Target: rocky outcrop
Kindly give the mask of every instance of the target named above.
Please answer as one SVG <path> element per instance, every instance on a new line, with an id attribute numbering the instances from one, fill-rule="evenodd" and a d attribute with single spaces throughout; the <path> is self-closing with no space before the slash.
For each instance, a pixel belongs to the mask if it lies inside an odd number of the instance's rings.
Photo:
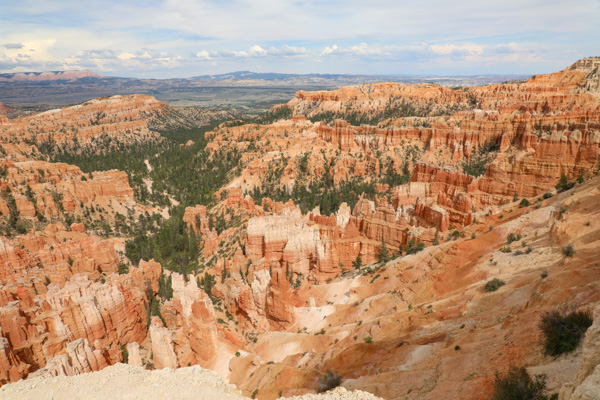
<path id="1" fill-rule="evenodd" d="M 150 325 L 149 334 L 152 345 L 153 361 L 155 368 L 159 369 L 168 368 L 177 368 L 178 366 L 177 357 L 173 349 L 173 344 L 172 333 L 166 328 L 158 317 L 153 317 Z"/>
<path id="2" fill-rule="evenodd" d="M 11 108 L 1 103 L 0 104 L 0 123 L 8 123 L 8 119 L 4 117 L 7 114 L 11 111 Z"/>
<path id="3" fill-rule="evenodd" d="M 218 347 L 217 320 L 212 302 L 207 294 L 202 291 L 193 280 L 187 282 L 182 275 L 172 273 L 173 299 L 173 307 L 177 315 L 176 325 L 179 329 L 175 337 L 179 344 L 176 349 L 179 365 L 185 365 L 189 363 L 198 364 L 209 368 L 214 365 Z"/>
<path id="4" fill-rule="evenodd" d="M 410 85 L 398 83 L 386 82 L 348 87 L 329 92 L 324 91 L 314 92 L 297 91 L 295 98 L 286 105 L 293 110 L 295 115 L 302 115 L 309 117 L 325 113 L 346 114 L 356 114 L 369 118 L 384 118 L 395 113 L 402 113 L 405 107 L 414 107 L 414 112 L 422 113 L 426 116 L 444 113 L 449 113 L 458 109 L 468 109 L 472 107 L 468 93 L 449 89 L 433 84 L 425 84 Z"/>

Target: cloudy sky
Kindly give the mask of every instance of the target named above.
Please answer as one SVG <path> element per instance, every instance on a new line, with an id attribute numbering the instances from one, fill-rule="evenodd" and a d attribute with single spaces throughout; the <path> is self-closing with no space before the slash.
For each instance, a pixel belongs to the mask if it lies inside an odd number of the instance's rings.
<path id="1" fill-rule="evenodd" d="M 542 73 L 560 70 L 581 57 L 600 55 L 600 0 L 505 0 L 501 1 L 393 0 L 100 0 L 93 1 L 57 0 L 0 0 L 0 72 L 88 69 L 103 75 L 157 78 L 182 77 L 246 70 L 262 72 L 312 73 L 391 74 L 409 75 Z"/>

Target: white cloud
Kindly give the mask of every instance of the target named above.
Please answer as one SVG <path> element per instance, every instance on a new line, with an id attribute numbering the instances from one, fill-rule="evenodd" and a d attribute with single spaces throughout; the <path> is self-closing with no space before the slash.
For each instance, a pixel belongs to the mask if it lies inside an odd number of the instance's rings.
<path id="1" fill-rule="evenodd" d="M 325 47 L 321 53 L 321 55 L 329 55 L 334 53 L 338 51 L 339 50 L 338 46 L 334 44 L 330 48 L 329 46 Z"/>
<path id="2" fill-rule="evenodd" d="M 442 45 L 432 45 L 431 48 L 432 51 L 439 54 L 448 55 L 453 53 L 457 53 L 475 55 L 479 55 L 483 53 L 483 47 L 479 45 L 467 44 L 461 45 L 447 44 Z"/>
<path id="3" fill-rule="evenodd" d="M 262 48 L 262 47 L 258 45 L 253 45 L 249 50 L 249 55 L 255 57 L 262 57 L 266 55 L 267 55 L 267 51 Z"/>
<path id="4" fill-rule="evenodd" d="M 211 55 L 208 51 L 204 50 L 203 50 L 195 54 L 198 59 L 205 60 L 210 60 L 212 59 Z"/>

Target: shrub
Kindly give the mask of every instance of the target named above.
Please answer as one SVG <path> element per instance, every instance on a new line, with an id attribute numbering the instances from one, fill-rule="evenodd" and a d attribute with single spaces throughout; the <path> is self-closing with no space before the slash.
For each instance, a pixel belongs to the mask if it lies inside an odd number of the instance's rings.
<path id="1" fill-rule="evenodd" d="M 502 285 L 503 287 L 506 283 L 505 282 L 497 278 L 493 278 L 492 280 L 487 282 L 485 286 L 485 290 L 488 292 L 492 292 L 498 290 Z"/>
<path id="2" fill-rule="evenodd" d="M 530 202 L 527 200 L 529 199 L 523 198 L 520 203 L 519 206 L 519 208 L 527 207 L 530 206 Z"/>
<path id="3" fill-rule="evenodd" d="M 521 234 L 517 234 L 511 233 L 507 235 L 507 243 L 510 244 L 521 239 L 522 237 L 522 235 Z"/>
<path id="4" fill-rule="evenodd" d="M 567 209 L 565 206 L 561 206 L 559 209 L 559 214 L 562 215 L 562 214 L 566 213 Z"/>
<path id="5" fill-rule="evenodd" d="M 357 256 L 355 260 L 352 263 L 353 268 L 356 269 L 360 269 L 362 265 L 362 260 L 360 256 Z"/>
<path id="6" fill-rule="evenodd" d="M 548 192 L 546 192 L 545 194 L 544 192 L 543 199 L 548 199 L 552 197 L 553 196 L 552 193 Z"/>
<path id="7" fill-rule="evenodd" d="M 511 366 L 506 374 L 502 376 L 496 371 L 494 385 L 494 392 L 490 400 L 511 400 L 516 399 L 539 400 L 546 400 L 547 398 L 543 393 L 546 387 L 546 375 L 536 375 L 534 380 L 524 367 L 519 367 Z"/>
<path id="8" fill-rule="evenodd" d="M 331 370 L 328 370 L 327 373 L 319 378 L 317 390 L 318 393 L 322 393 L 332 389 L 339 386 L 342 380 L 342 376 L 338 374 Z"/>
<path id="9" fill-rule="evenodd" d="M 546 354 L 555 356 L 575 350 L 578 346 L 584 333 L 591 325 L 593 321 L 591 314 L 589 312 L 577 311 L 573 311 L 569 313 L 557 310 L 553 310 L 544 314 L 539 324 L 541 330 L 544 337 L 544 349 Z"/>
<path id="10" fill-rule="evenodd" d="M 371 336 L 368 336 L 364 338 L 365 343 L 369 344 L 373 343 L 373 340 Z"/>
<path id="11" fill-rule="evenodd" d="M 119 264 L 118 267 L 118 273 L 121 274 L 127 274 L 129 271 L 129 267 L 127 265 L 123 264 Z"/>
<path id="12" fill-rule="evenodd" d="M 574 257 L 572 256 L 576 253 L 572 244 L 568 244 L 568 245 L 562 248 L 562 253 L 567 257 Z"/>

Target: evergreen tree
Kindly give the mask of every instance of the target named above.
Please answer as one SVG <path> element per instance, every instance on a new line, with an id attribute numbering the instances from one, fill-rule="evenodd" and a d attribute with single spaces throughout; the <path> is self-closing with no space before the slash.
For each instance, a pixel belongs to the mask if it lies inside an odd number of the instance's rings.
<path id="1" fill-rule="evenodd" d="M 221 279 L 221 283 L 224 283 L 227 277 L 227 273 L 228 275 L 226 264 L 224 264 L 223 273 L 222 271 Z"/>
<path id="2" fill-rule="evenodd" d="M 389 259 L 389 253 L 385 242 L 382 238 L 382 242 L 380 251 L 378 259 L 378 261 L 384 263 L 388 261 Z"/>

